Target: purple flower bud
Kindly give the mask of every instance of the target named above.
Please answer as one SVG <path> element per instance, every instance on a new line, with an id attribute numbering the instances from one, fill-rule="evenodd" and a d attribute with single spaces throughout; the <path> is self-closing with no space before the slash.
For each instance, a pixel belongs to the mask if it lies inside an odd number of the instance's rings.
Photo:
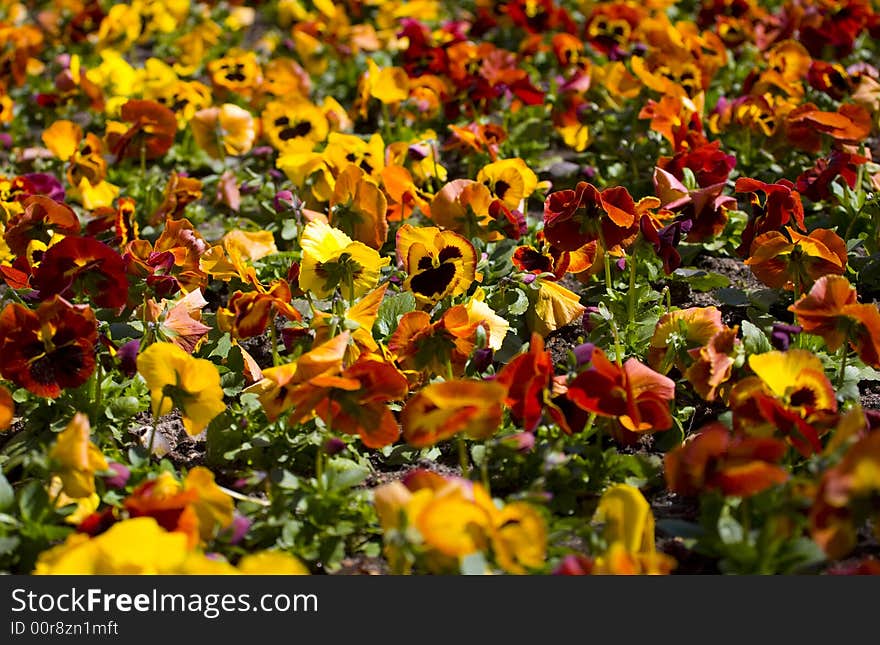
<path id="1" fill-rule="evenodd" d="M 531 273 L 527 273 L 522 276 L 522 282 L 527 285 L 532 283 L 536 279 L 536 275 Z"/>
<path id="2" fill-rule="evenodd" d="M 115 462 L 109 462 L 109 470 L 114 471 L 115 475 L 105 476 L 104 481 L 107 487 L 115 489 L 123 489 L 130 477 L 131 473 L 129 468 L 122 464 Z"/>
<path id="3" fill-rule="evenodd" d="M 770 339 L 771 345 L 778 350 L 785 351 L 789 349 L 793 337 L 801 332 L 803 328 L 800 326 L 781 323 L 775 323 L 772 328 Z"/>
<path id="4" fill-rule="evenodd" d="M 592 315 L 598 313 L 599 311 L 598 307 L 594 306 L 587 306 L 582 317 L 582 327 L 585 332 L 590 333 L 593 329 L 593 324 L 591 318 Z"/>
<path id="5" fill-rule="evenodd" d="M 70 54 L 63 53 L 56 56 L 55 59 L 56 64 L 63 68 L 69 68 L 70 64 L 71 58 Z"/>
<path id="6" fill-rule="evenodd" d="M 279 180 L 284 178 L 284 174 L 280 171 L 276 169 L 273 168 L 268 171 L 268 174 L 275 180 Z"/>
<path id="7" fill-rule="evenodd" d="M 346 449 L 346 443 L 337 437 L 330 437 L 324 441 L 323 448 L 324 451 L 327 455 L 332 456 L 339 454 Z"/>
<path id="8" fill-rule="evenodd" d="M 277 192 L 273 199 L 273 206 L 277 212 L 284 212 L 292 209 L 296 207 L 298 200 L 290 190 L 282 190 Z"/>
<path id="9" fill-rule="evenodd" d="M 270 146 L 257 146 L 252 149 L 250 155 L 256 157 L 270 156 L 274 153 L 274 149 Z"/>
<path id="10" fill-rule="evenodd" d="M 626 257 L 621 257 L 616 261 L 616 265 L 618 269 L 622 271 L 625 270 L 626 266 Z"/>
<path id="11" fill-rule="evenodd" d="M 482 348 L 474 351 L 471 361 L 471 364 L 478 373 L 484 372 L 492 363 L 494 352 L 491 348 Z"/>
<path id="12" fill-rule="evenodd" d="M 246 535 L 252 524 L 250 519 L 236 511 L 231 526 L 231 535 L 229 539 L 231 545 L 238 544 Z"/>
<path id="13" fill-rule="evenodd" d="M 581 366 L 591 361 L 595 346 L 593 343 L 584 343 L 574 347 L 573 352 L 578 366 Z"/>
<path id="14" fill-rule="evenodd" d="M 581 173 L 586 179 L 591 180 L 595 178 L 596 174 L 596 169 L 591 166 L 584 166 L 581 171 Z"/>
<path id="15" fill-rule="evenodd" d="M 12 144 L 13 144 L 13 140 L 12 136 L 8 133 L 0 133 L 0 146 L 6 149 L 11 148 Z"/>
<path id="16" fill-rule="evenodd" d="M 117 354 L 119 358 L 121 371 L 128 377 L 133 377 L 137 372 L 137 366 L 136 362 L 140 347 L 140 340 L 131 340 L 120 347 Z"/>

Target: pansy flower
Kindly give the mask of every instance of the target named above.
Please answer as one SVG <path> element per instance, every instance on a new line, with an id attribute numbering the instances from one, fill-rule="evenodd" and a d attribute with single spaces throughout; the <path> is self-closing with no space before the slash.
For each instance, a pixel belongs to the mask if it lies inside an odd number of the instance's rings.
<path id="1" fill-rule="evenodd" d="M 513 158 L 493 162 L 481 168 L 476 177 L 476 181 L 484 184 L 490 191 L 493 196 L 499 199 L 510 208 L 523 209 L 523 200 L 527 199 L 538 186 L 537 177 L 521 158 Z"/>
<path id="2" fill-rule="evenodd" d="M 365 140 L 355 135 L 336 132 L 331 132 L 327 140 L 327 145 L 324 151 L 323 155 L 332 167 L 341 170 L 350 163 L 358 166 L 368 175 L 377 181 L 381 180 L 381 172 L 385 164 L 385 144 L 381 136 L 377 133 L 371 135 L 369 139 Z"/>
<path id="3" fill-rule="evenodd" d="M 719 398 L 726 401 L 730 388 L 730 381 L 735 364 L 742 352 L 742 341 L 737 337 L 738 331 L 738 325 L 731 328 L 725 326 L 714 334 L 703 346 L 689 350 L 688 353 L 692 362 L 684 372 L 684 376 L 700 396 L 707 401 L 713 401 Z"/>
<path id="4" fill-rule="evenodd" d="M 375 287 L 378 282 L 381 268 L 389 264 L 390 259 L 380 257 L 378 252 L 362 242 L 354 241 L 340 230 L 315 219 L 305 226 L 301 235 L 302 261 L 300 266 L 299 285 L 302 290 L 310 292 L 319 298 L 327 298 L 338 287 L 344 298 L 350 302 Z"/>
<path id="5" fill-rule="evenodd" d="M 181 485 L 167 470 L 137 486 L 122 504 L 131 518 L 150 517 L 156 520 L 164 529 L 185 534 L 191 547 L 214 537 L 219 530 L 231 525 L 234 518 L 234 504 L 232 498 L 215 483 L 214 474 L 206 468 L 199 466 L 191 469 Z"/>
<path id="6" fill-rule="evenodd" d="M 258 283 L 254 291 L 234 291 L 226 305 L 219 308 L 216 315 L 218 328 L 222 331 L 230 333 L 233 339 L 251 338 L 262 334 L 266 329 L 268 324 L 273 324 L 275 315 L 280 314 L 289 320 L 297 321 L 301 319 L 301 315 L 290 303 L 292 296 L 288 282 L 283 279 L 276 279 L 266 288 Z"/>
<path id="7" fill-rule="evenodd" d="M 862 438 L 850 447 L 840 462 L 823 474 L 814 502 L 809 514 L 810 534 L 830 558 L 839 559 L 849 554 L 857 546 L 859 527 L 874 525 L 874 534 L 880 538 L 876 500 L 880 490 L 880 432 L 875 431 Z"/>
<path id="8" fill-rule="evenodd" d="M 305 100 L 269 101 L 261 113 L 262 131 L 272 145 L 279 151 L 312 151 L 317 144 L 326 140 L 329 130 L 329 125 L 323 109 Z"/>
<path id="9" fill-rule="evenodd" d="M 169 219 L 176 220 L 184 217 L 187 205 L 202 198 L 202 183 L 200 179 L 182 175 L 172 170 L 164 188 L 162 200 L 157 208 L 150 216 L 150 223 L 154 225 Z"/>
<path id="10" fill-rule="evenodd" d="M 220 376 L 215 365 L 210 360 L 194 358 L 178 345 L 168 342 L 159 342 L 151 345 L 137 356 L 137 368 L 150 390 L 153 416 L 157 418 L 168 414 L 175 408 L 181 411 L 184 429 L 191 436 L 199 434 L 212 420 L 226 409 L 220 384 Z"/>
<path id="11" fill-rule="evenodd" d="M 129 274 L 146 278 L 146 283 L 161 297 L 169 296 L 179 290 L 188 292 L 197 287 L 206 287 L 208 275 L 201 267 L 200 261 L 210 248 L 208 244 L 187 219 L 173 220 L 168 219 L 165 223 L 163 231 L 153 245 L 148 240 L 136 239 L 128 244 L 123 255 Z"/>
<path id="12" fill-rule="evenodd" d="M 410 171 L 405 167 L 398 165 L 388 165 L 381 171 L 382 185 L 387 197 L 387 205 L 386 218 L 389 222 L 405 220 L 417 211 L 430 218 L 429 196 L 417 186 Z"/>
<path id="13" fill-rule="evenodd" d="M 661 168 L 657 167 L 654 172 L 653 180 L 656 194 L 660 201 L 660 207 L 665 210 L 677 213 L 676 221 L 688 221 L 691 227 L 686 231 L 688 242 L 696 242 L 714 238 L 724 230 L 728 220 L 727 210 L 736 207 L 736 199 L 728 195 L 722 195 L 725 186 L 723 182 L 694 190 L 690 190 L 674 175 Z"/>
<path id="14" fill-rule="evenodd" d="M 126 132 L 117 137 L 114 132 L 107 136 L 111 151 L 118 159 L 125 158 L 137 158 L 143 156 L 147 159 L 154 159 L 164 156 L 173 144 L 177 129 L 177 121 L 170 109 L 153 101 L 131 99 L 122 106 L 120 114 L 123 121 L 131 124 Z"/>
<path id="15" fill-rule="evenodd" d="M 226 56 L 208 62 L 207 69 L 214 87 L 220 90 L 235 93 L 244 97 L 249 98 L 262 82 L 262 71 L 255 52 L 231 50 Z"/>
<path id="16" fill-rule="evenodd" d="M 526 324 L 529 331 L 537 333 L 543 337 L 554 331 L 582 318 L 587 306 L 580 303 L 580 296 L 553 280 L 538 278 L 532 282 L 526 293 L 529 300 L 529 307 L 526 313 Z"/>
<path id="17" fill-rule="evenodd" d="M 430 204 L 431 220 L 440 227 L 460 234 L 466 237 L 478 237 L 487 241 L 497 241 L 502 239 L 501 233 L 489 227 L 493 220 L 489 214 L 489 207 L 493 197 L 488 188 L 480 182 L 464 179 L 456 179 L 443 186 L 435 195 Z"/>
<path id="18" fill-rule="evenodd" d="M 702 346 L 709 342 L 714 335 L 725 328 L 721 318 L 721 311 L 715 307 L 693 307 L 685 309 L 670 311 L 659 318 L 647 354 L 647 362 L 654 369 L 666 375 L 674 365 L 681 371 L 685 370 L 689 364 L 688 353 L 691 349 Z"/>
<path id="19" fill-rule="evenodd" d="M 471 122 L 464 126 L 456 126 L 451 124 L 447 126 L 452 135 L 444 146 L 444 150 L 461 150 L 467 152 L 479 154 L 488 154 L 492 162 L 497 159 L 500 145 L 506 140 L 507 134 L 501 126 L 492 123 L 482 124 Z"/>
<path id="20" fill-rule="evenodd" d="M 544 206 L 544 234 L 551 243 L 563 250 L 573 251 L 592 241 L 600 240 L 605 250 L 609 250 L 638 233 L 638 211 L 636 203 L 623 186 L 608 188 L 600 192 L 596 187 L 587 182 L 579 182 L 576 188 L 556 191 L 547 196 Z"/>
<path id="21" fill-rule="evenodd" d="M 376 509 L 384 535 L 385 554 L 396 573 L 407 573 L 413 565 L 412 553 L 424 553 L 424 566 L 436 573 L 457 571 L 462 558 L 477 552 L 491 553 L 499 566 L 509 573 L 520 574 L 541 567 L 546 556 L 547 527 L 540 514 L 529 503 L 513 502 L 498 508 L 482 485 L 460 478 L 445 478 L 430 472 L 417 470 L 411 473 L 402 481 L 391 482 L 376 489 L 374 495 Z"/>
<path id="22" fill-rule="evenodd" d="M 506 389 L 501 383 L 489 381 L 463 380 L 451 380 L 432 383 L 424 387 L 406 403 L 400 417 L 403 437 L 408 444 L 415 447 L 426 447 L 461 433 L 473 439 L 485 439 L 492 435 L 500 426 L 503 414 L 503 405 Z"/>
<path id="23" fill-rule="evenodd" d="M 15 404 L 11 394 L 7 388 L 0 386 L 0 432 L 7 430 L 12 424 L 15 414 Z"/>
<path id="24" fill-rule="evenodd" d="M 181 81 L 176 77 L 151 91 L 145 90 L 144 96 L 168 108 L 175 114 L 179 130 L 185 129 L 197 111 L 209 107 L 212 102 L 211 91 L 209 87 L 197 81 Z"/>
<path id="25" fill-rule="evenodd" d="M 667 486 L 671 491 L 681 495 L 695 496 L 711 490 L 719 490 L 726 496 L 748 497 L 758 493 L 772 486 L 785 482 L 789 476 L 788 470 L 778 465 L 788 448 L 784 442 L 771 438 L 748 437 L 733 435 L 721 422 L 714 422 L 701 429 L 698 433 L 687 438 L 683 444 L 666 455 L 664 461 Z"/>
<path id="26" fill-rule="evenodd" d="M 855 104 L 845 104 L 840 106 L 836 112 L 820 111 L 814 104 L 808 103 L 795 108 L 785 118 L 786 136 L 789 142 L 798 148 L 813 153 L 818 152 L 822 146 L 821 134 L 825 134 L 836 142 L 847 144 L 859 144 L 871 133 L 872 121 L 870 113 L 862 106 Z"/>
<path id="27" fill-rule="evenodd" d="M 594 7 L 587 18 L 584 28 L 584 38 L 596 50 L 610 57 L 616 57 L 627 51 L 631 36 L 635 34 L 637 27 L 646 16 L 644 8 L 621 2 L 600 3 Z"/>
<path id="28" fill-rule="evenodd" d="M 818 279 L 809 292 L 788 309 L 796 314 L 798 324 L 802 326 L 804 332 L 821 336 L 830 351 L 837 351 L 844 343 L 848 343 L 865 363 L 874 367 L 880 367 L 880 312 L 876 304 L 857 303 L 857 292 L 845 277 L 836 275 L 828 275 Z"/>
<path id="29" fill-rule="evenodd" d="M 127 300 L 129 288 L 124 261 L 118 253 L 108 246 L 92 238 L 70 236 L 49 247 L 44 254 L 41 262 L 34 272 L 31 283 L 43 299 L 56 295 L 69 297 L 73 294 L 80 295 L 88 294 L 94 304 L 100 307 L 114 308 L 124 306 Z"/>
<path id="30" fill-rule="evenodd" d="M 87 415 L 78 411 L 63 431 L 59 433 L 53 446 L 48 453 L 55 466 L 52 470 L 60 476 L 64 493 L 74 499 L 88 497 L 96 492 L 94 477 L 96 472 L 104 471 L 109 468 L 108 462 L 98 447 L 90 441 L 90 424 Z"/>
<path id="31" fill-rule="evenodd" d="M 118 249 L 123 247 L 133 240 L 139 238 L 139 227 L 136 215 L 136 201 L 130 197 L 119 197 L 114 207 L 104 207 L 96 208 L 92 213 L 93 218 L 86 224 L 86 231 L 87 235 Z"/>
<path id="32" fill-rule="evenodd" d="M 652 370 L 632 357 L 622 365 L 610 362 L 602 350 L 596 347 L 592 355 L 590 368 L 580 373 L 568 386 L 567 397 L 582 409 L 600 416 L 616 419 L 619 429 L 614 433 L 624 443 L 634 443 L 639 435 L 667 430 L 673 426 L 669 406 L 675 395 L 675 385 L 672 380 Z"/>
<path id="33" fill-rule="evenodd" d="M 809 289 L 818 278 L 831 274 L 839 275 L 844 274 L 848 260 L 846 244 L 835 232 L 827 229 L 816 229 L 805 235 L 799 233 L 790 227 L 786 227 L 787 237 L 778 231 L 769 231 L 756 237 L 752 244 L 750 256 L 744 262 L 761 282 L 772 288 L 783 288 L 801 293 Z"/>
<path id="34" fill-rule="evenodd" d="M 817 159 L 814 166 L 799 175 L 796 181 L 796 188 L 802 195 L 815 202 L 831 199 L 831 184 L 837 177 L 841 177 L 854 190 L 857 180 L 859 167 L 869 161 L 866 157 L 841 150 L 833 149 L 828 158 Z"/>
<path id="35" fill-rule="evenodd" d="M 735 192 L 748 194 L 752 207 L 752 211 L 742 236 L 742 242 L 736 252 L 742 257 L 746 257 L 750 251 L 755 237 L 769 231 L 778 231 L 792 219 L 799 230 L 804 230 L 804 210 L 799 194 L 794 188 L 794 184 L 786 179 L 770 184 L 746 177 L 740 177 L 735 183 Z"/>
<path id="36" fill-rule="evenodd" d="M 833 388 L 825 373 L 820 360 L 807 350 L 791 349 L 786 352 L 774 351 L 749 356 L 748 363 L 757 376 L 744 378 L 734 385 L 730 394 L 730 407 L 733 412 L 733 424 L 736 431 L 743 434 L 761 437 L 773 436 L 778 433 L 803 456 L 807 457 L 822 450 L 821 438 L 836 420 L 837 406 Z"/>
<path id="37" fill-rule="evenodd" d="M 24 199 L 21 205 L 23 209 L 20 213 L 12 216 L 6 223 L 4 239 L 12 253 L 19 256 L 25 254 L 30 241 L 37 240 L 45 244 L 56 234 L 67 235 L 77 235 L 80 231 L 80 224 L 77 215 L 69 206 L 42 195 L 33 195 Z"/>
<path id="38" fill-rule="evenodd" d="M 388 223 L 386 217 L 387 199 L 377 183 L 358 166 L 354 164 L 349 164 L 338 174 L 330 203 L 329 224 L 370 247 L 378 250 L 386 241 L 388 230 Z"/>
<path id="39" fill-rule="evenodd" d="M 247 153 L 254 145 L 257 135 L 257 122 L 249 111 L 234 104 L 226 103 L 218 107 L 214 106 L 197 111 L 190 122 L 191 131 L 198 146 L 213 158 L 223 158 L 227 155 L 238 156 Z"/>
<path id="40" fill-rule="evenodd" d="M 294 362 L 262 370 L 262 379 L 248 387 L 243 391 L 256 393 L 269 420 L 273 421 L 292 408 L 291 422 L 302 422 L 312 417 L 317 405 L 325 396 L 328 388 L 347 383 L 338 377 L 343 369 L 343 360 L 351 335 L 346 331 L 315 347 L 303 354 Z"/>
<path id="41" fill-rule="evenodd" d="M 175 302 L 171 302 L 164 299 L 158 304 L 152 299 L 147 299 L 144 306 L 143 320 L 151 326 L 151 332 L 157 340 L 171 342 L 192 354 L 211 330 L 211 327 L 202 322 L 202 310 L 209 304 L 202 294 L 200 289 L 195 289 Z M 218 326 L 222 328 L 220 321 L 220 309 L 218 313 Z"/>
<path id="42" fill-rule="evenodd" d="M 423 311 L 408 312 L 401 316 L 396 329 L 388 339 L 388 349 L 392 352 L 403 369 L 449 376 L 463 373 L 465 363 L 476 346 L 476 331 L 479 326 L 488 324 L 481 320 L 472 319 L 466 307 L 460 304 L 447 309 L 437 321 L 432 324 L 430 315 Z"/>
<path id="43" fill-rule="evenodd" d="M 17 303 L 8 304 L 0 313 L 0 375 L 39 396 L 57 398 L 64 389 L 78 387 L 88 380 L 95 368 L 95 345 L 97 341 L 97 324 L 93 311 L 86 305 L 73 305 L 58 296 L 54 296 L 32 311 Z"/>
<path id="44" fill-rule="evenodd" d="M 501 368 L 495 380 L 506 387 L 505 404 L 510 410 L 513 420 L 527 432 L 534 432 L 542 417 L 546 400 L 549 393 L 554 372 L 554 365 L 550 353 L 545 350 L 543 338 L 537 334 L 532 334 L 528 351 L 517 356 Z"/>
<path id="45" fill-rule="evenodd" d="M 366 447 L 379 448 L 394 443 L 400 435 L 400 425 L 386 403 L 393 401 L 402 401 L 409 391 L 409 384 L 406 377 L 392 364 L 375 355 L 361 354 L 357 361 L 344 370 L 335 382 L 326 384 L 324 397 L 318 403 L 314 411 L 332 431 L 359 436 Z"/>
<path id="46" fill-rule="evenodd" d="M 419 302 L 425 304 L 433 304 L 446 297 L 459 295 L 466 292 L 475 278 L 476 254 L 473 245 L 464 237 L 452 231 L 443 231 L 435 227 L 414 227 L 405 223 L 397 232 L 396 247 L 398 262 L 402 264 L 408 274 L 403 287 L 412 292 Z"/>
<path id="47" fill-rule="evenodd" d="M 665 575 L 675 568 L 677 562 L 669 556 L 656 551 L 654 517 L 649 503 L 638 489 L 626 484 L 615 484 L 606 490 L 601 497 L 593 519 L 602 526 L 602 536 L 607 546 L 603 553 L 596 556 L 590 568 L 590 573 L 596 575 Z"/>

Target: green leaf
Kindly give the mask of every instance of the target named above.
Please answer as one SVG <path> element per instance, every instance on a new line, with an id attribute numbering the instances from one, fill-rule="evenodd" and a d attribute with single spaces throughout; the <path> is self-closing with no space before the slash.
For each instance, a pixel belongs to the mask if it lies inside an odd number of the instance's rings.
<path id="1" fill-rule="evenodd" d="M 749 299 L 745 292 L 741 289 L 729 287 L 717 289 L 716 295 L 719 300 L 724 304 L 731 306 L 747 306 L 749 303 Z"/>
<path id="2" fill-rule="evenodd" d="M 694 291 L 706 292 L 716 289 L 727 287 L 730 285 L 730 281 L 726 276 L 716 273 L 690 269 L 677 269 L 675 274 L 684 278 L 684 282 Z"/>
<path id="3" fill-rule="evenodd" d="M 225 332 L 218 340 L 216 345 L 209 355 L 209 358 L 215 356 L 225 360 L 233 346 L 231 335 Z"/>
<path id="4" fill-rule="evenodd" d="M 749 321 L 745 319 L 741 321 L 741 327 L 743 335 L 743 345 L 747 354 L 759 354 L 771 351 L 773 348 L 764 332 L 758 327 Z"/>
<path id="5" fill-rule="evenodd" d="M 416 309 L 416 300 L 412 293 L 405 291 L 391 296 L 387 296 L 380 305 L 374 327 L 375 331 L 382 337 L 387 337 L 397 328 L 399 320 L 401 316 Z"/>
<path id="6" fill-rule="evenodd" d="M 37 522 L 45 515 L 49 507 L 49 500 L 48 495 L 41 482 L 35 481 L 30 481 L 21 491 L 19 499 L 19 507 L 22 519 L 27 522 Z"/>
<path id="7" fill-rule="evenodd" d="M 15 501 L 14 490 L 4 475 L 0 472 L 0 511 L 4 511 L 12 507 Z"/>
<path id="8" fill-rule="evenodd" d="M 507 309 L 507 313 L 511 315 L 518 316 L 523 314 L 528 310 L 529 304 L 528 298 L 525 292 L 520 289 L 512 289 L 506 293 Z"/>

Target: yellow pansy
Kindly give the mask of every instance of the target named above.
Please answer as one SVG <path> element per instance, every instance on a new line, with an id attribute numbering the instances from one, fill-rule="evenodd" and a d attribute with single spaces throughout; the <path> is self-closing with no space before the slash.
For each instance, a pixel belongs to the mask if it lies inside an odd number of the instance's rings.
<path id="1" fill-rule="evenodd" d="M 495 197 L 501 200 L 508 208 L 524 210 L 521 203 L 530 196 L 538 186 L 538 177 L 520 157 L 493 162 L 483 167 L 477 175 L 476 181 L 485 185 Z"/>
<path id="2" fill-rule="evenodd" d="M 106 470 L 109 466 L 100 449 L 90 441 L 90 424 L 86 414 L 76 413 L 65 429 L 58 436 L 49 454 L 50 459 L 57 465 L 57 473 L 61 480 L 64 493 L 74 499 L 88 497 L 95 493 L 94 473 Z"/>
<path id="3" fill-rule="evenodd" d="M 385 243 L 388 231 L 388 225 L 386 217 L 387 199 L 377 183 L 358 166 L 354 164 L 348 164 L 338 176 L 330 202 L 329 224 L 343 231 L 354 239 L 362 242 L 374 249 L 378 249 Z"/>
<path id="4" fill-rule="evenodd" d="M 836 408 L 836 401 L 833 388 L 824 372 L 824 368 L 819 358 L 807 350 L 793 349 L 786 352 L 774 351 L 749 356 L 748 362 L 750 367 L 772 392 L 775 396 L 795 406 L 808 405 L 812 408 L 832 410 Z M 808 400 L 799 400 L 809 396 Z"/>
<path id="5" fill-rule="evenodd" d="M 436 227 L 414 227 L 405 223 L 397 232 L 397 255 L 407 271 L 408 276 L 404 283 L 404 287 L 412 292 L 418 301 L 425 303 L 435 303 L 445 297 L 459 295 L 466 292 L 475 278 L 476 253 L 470 241 L 464 237 L 452 231 L 442 231 Z"/>
<path id="6" fill-rule="evenodd" d="M 82 128 L 76 123 L 66 120 L 57 120 L 48 128 L 42 133 L 41 137 L 44 143 L 54 156 L 62 161 L 66 161 L 70 159 L 78 149 L 81 140 L 83 136 Z"/>
<path id="7" fill-rule="evenodd" d="M 485 301 L 485 293 L 482 288 L 477 288 L 473 296 L 465 305 L 469 321 L 483 326 L 487 333 L 488 339 L 488 347 L 496 351 L 500 349 L 510 327 L 509 321 L 498 315 Z"/>
<path id="8" fill-rule="evenodd" d="M 409 78 L 404 69 L 399 67 L 380 68 L 372 59 L 367 59 L 368 68 L 366 82 L 370 96 L 385 104 L 396 103 L 407 99 L 409 95 Z"/>
<path id="9" fill-rule="evenodd" d="M 531 305 L 527 313 L 526 320 L 529 330 L 545 336 L 549 333 L 567 325 L 582 317 L 586 309 L 576 294 L 555 282 L 538 278 L 538 291 L 529 290 Z"/>
<path id="10" fill-rule="evenodd" d="M 241 155 L 251 150 L 256 139 L 257 133 L 257 123 L 250 112 L 234 104 L 226 103 L 219 107 L 211 107 L 196 111 L 190 122 L 192 133 L 197 144 L 211 156 L 215 158 L 222 158 L 227 155 Z"/>
<path id="11" fill-rule="evenodd" d="M 380 257 L 377 251 L 358 241 L 354 241 L 341 231 L 316 219 L 305 226 L 301 237 L 302 259 L 300 267 L 299 285 L 302 290 L 311 292 L 317 298 L 328 298 L 338 286 L 344 298 L 351 302 L 377 286 L 381 268 L 390 264 L 390 258 Z"/>
<path id="12" fill-rule="evenodd" d="M 162 342 L 151 345 L 138 356 L 137 363 L 138 370 L 145 380 L 150 391 L 154 418 L 166 415 L 176 408 L 181 410 L 184 429 L 191 436 L 201 432 L 211 420 L 225 410 L 219 374 L 214 364 L 208 360 L 195 358 L 173 343 Z"/>
<path id="13" fill-rule="evenodd" d="M 624 484 L 618 484 L 611 487 L 602 495 L 594 519 L 604 523 L 603 534 L 608 544 L 605 553 L 596 558 L 593 573 L 600 574 L 667 574 L 676 564 L 672 558 L 656 551 L 654 524 L 654 518 L 648 502 L 637 488 Z"/>

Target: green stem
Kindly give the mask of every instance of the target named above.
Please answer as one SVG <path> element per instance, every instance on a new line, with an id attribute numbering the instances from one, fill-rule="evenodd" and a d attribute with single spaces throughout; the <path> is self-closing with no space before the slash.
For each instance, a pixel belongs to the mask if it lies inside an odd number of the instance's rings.
<path id="1" fill-rule="evenodd" d="M 465 439 L 462 433 L 458 433 L 457 438 L 460 467 L 462 473 L 462 477 L 469 479 L 471 478 L 470 463 Z"/>
<path id="2" fill-rule="evenodd" d="M 615 349 L 615 356 L 618 367 L 622 368 L 622 362 L 623 354 L 619 331 L 614 320 L 610 320 L 609 325 L 613 336 Z"/>
<path id="3" fill-rule="evenodd" d="M 590 413 L 587 421 L 581 434 L 583 440 L 587 440 L 594 435 L 598 428 L 594 426 L 597 415 L 596 413 Z"/>
<path id="4" fill-rule="evenodd" d="M 483 458 L 480 465 L 482 483 L 488 495 L 491 495 L 491 490 L 488 466 L 491 447 L 489 442 L 484 443 L 484 451 Z"/>
<path id="5" fill-rule="evenodd" d="M 94 422 L 97 423 L 97 420 L 100 414 L 102 402 L 102 365 L 99 357 L 96 357 L 96 367 L 93 375 L 92 390 L 92 397 L 94 413 Z"/>
<path id="6" fill-rule="evenodd" d="M 839 357 L 840 364 L 837 379 L 837 388 L 839 389 L 843 386 L 845 378 L 845 371 L 847 363 L 849 348 L 847 339 L 845 340 L 840 349 L 838 359 Z"/>
<path id="7" fill-rule="evenodd" d="M 613 289 L 612 284 L 610 257 L 606 250 L 603 248 L 604 259 L 605 279 L 606 289 L 608 293 L 611 293 Z"/>
<path id="8" fill-rule="evenodd" d="M 277 332 L 275 324 L 275 317 L 274 315 L 269 318 L 269 327 L 270 341 L 273 364 L 273 366 L 277 366 L 280 364 L 280 360 L 278 352 L 278 347 Z"/>
<path id="9" fill-rule="evenodd" d="M 635 245 L 633 245 L 632 251 L 629 259 L 630 267 L 629 283 L 628 306 L 628 322 L 630 327 L 634 326 L 636 311 L 635 286 L 636 282 L 636 258 L 637 254 Z"/>

